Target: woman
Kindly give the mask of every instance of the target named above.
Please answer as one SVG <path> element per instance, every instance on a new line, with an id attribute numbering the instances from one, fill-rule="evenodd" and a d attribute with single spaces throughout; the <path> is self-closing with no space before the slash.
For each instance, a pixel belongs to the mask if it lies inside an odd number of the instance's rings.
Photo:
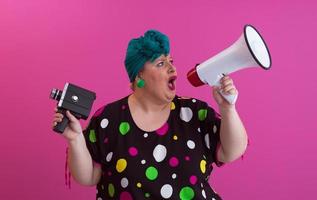
<path id="1" fill-rule="evenodd" d="M 155 30 L 149 30 L 141 37 L 130 40 L 126 54 L 125 65 L 131 84 L 132 94 L 99 109 L 94 115 L 84 133 L 78 120 L 68 112 L 66 114 L 70 122 L 63 135 L 69 143 L 69 156 L 68 161 L 72 175 L 77 182 L 84 185 L 97 185 L 97 199 L 118 199 L 122 200 L 137 199 L 180 199 L 184 200 L 195 199 L 221 199 L 219 195 L 209 186 L 208 181 L 214 162 L 219 166 L 232 161 L 243 155 L 247 145 L 247 137 L 245 129 L 239 117 L 234 105 L 229 104 L 219 93 L 219 89 L 226 93 L 237 94 L 236 89 L 231 78 L 226 76 L 221 79 L 221 87 L 212 88 L 213 96 L 218 104 L 221 117 L 210 107 L 204 102 L 196 99 L 178 97 L 175 92 L 177 75 L 176 69 L 173 64 L 173 60 L 169 53 L 169 41 L 167 36 Z M 63 118 L 62 114 L 56 113 L 53 122 L 53 126 Z"/>

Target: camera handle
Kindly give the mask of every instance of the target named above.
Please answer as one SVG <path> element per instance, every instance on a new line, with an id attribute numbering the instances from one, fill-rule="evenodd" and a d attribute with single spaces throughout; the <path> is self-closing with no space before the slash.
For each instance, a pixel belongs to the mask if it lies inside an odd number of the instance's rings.
<path id="1" fill-rule="evenodd" d="M 62 134 L 67 126 L 69 122 L 69 118 L 66 115 L 66 110 L 62 109 L 58 109 L 57 113 L 59 113 L 63 114 L 64 117 L 63 117 L 62 121 L 57 123 L 56 126 L 54 126 L 53 130 L 58 133 Z"/>

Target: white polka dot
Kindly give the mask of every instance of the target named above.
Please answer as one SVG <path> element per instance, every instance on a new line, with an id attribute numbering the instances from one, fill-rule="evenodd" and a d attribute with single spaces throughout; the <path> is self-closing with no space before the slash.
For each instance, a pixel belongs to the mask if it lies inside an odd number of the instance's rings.
<path id="1" fill-rule="evenodd" d="M 97 200 L 104 200 L 100 197 L 99 196 Z"/>
<path id="2" fill-rule="evenodd" d="M 173 189 L 171 185 L 167 184 L 166 184 L 164 185 L 163 185 L 160 191 L 161 195 L 164 199 L 167 199 L 171 197 L 173 192 Z"/>
<path id="3" fill-rule="evenodd" d="M 212 198 L 212 200 L 217 200 L 214 198 Z"/>
<path id="4" fill-rule="evenodd" d="M 188 148 L 193 149 L 195 148 L 195 144 L 192 140 L 188 140 L 187 143 Z"/>
<path id="5" fill-rule="evenodd" d="M 112 158 L 113 154 L 113 152 L 111 152 L 107 154 L 106 159 L 107 162 L 110 162 Z"/>
<path id="6" fill-rule="evenodd" d="M 202 190 L 202 195 L 206 200 L 206 195 L 205 190 Z"/>
<path id="7" fill-rule="evenodd" d="M 201 188 L 203 188 L 203 183 L 201 183 Z"/>
<path id="8" fill-rule="evenodd" d="M 124 189 L 125 188 L 127 187 L 129 182 L 128 183 L 128 179 L 124 177 L 124 178 L 121 179 L 121 185 Z"/>
<path id="9" fill-rule="evenodd" d="M 177 176 L 174 172 L 172 175 L 173 180 L 174 178 L 175 180 Z"/>
<path id="10" fill-rule="evenodd" d="M 156 146 L 153 151 L 153 156 L 157 162 L 160 162 L 164 160 L 166 156 L 167 152 L 167 150 L 165 146 L 159 144 L 159 145 Z"/>
<path id="11" fill-rule="evenodd" d="M 180 113 L 180 117 L 183 121 L 188 122 L 192 119 L 193 115 L 193 114 L 192 110 L 188 107 L 182 107 Z"/>
<path id="12" fill-rule="evenodd" d="M 213 127 L 213 132 L 216 133 L 217 131 L 217 126 L 215 124 Z"/>
<path id="13" fill-rule="evenodd" d="M 144 165 L 146 162 L 145 160 L 142 160 L 141 163 L 142 164 Z"/>
<path id="14" fill-rule="evenodd" d="M 144 135 L 144 138 L 146 138 L 148 137 L 148 133 L 144 133 L 143 137 Z"/>
<path id="15" fill-rule="evenodd" d="M 205 143 L 208 149 L 210 149 L 210 144 L 209 135 L 208 132 L 205 136 Z"/>
<path id="16" fill-rule="evenodd" d="M 200 134 L 201 131 L 200 126 L 198 129 L 197 129 Z"/>
<path id="17" fill-rule="evenodd" d="M 101 128 L 106 128 L 107 127 L 109 123 L 108 118 L 107 120 L 106 118 L 102 120 L 100 124 L 101 126 Z"/>
<path id="18" fill-rule="evenodd" d="M 195 103 L 196 101 L 196 99 L 192 99 L 192 102 Z"/>

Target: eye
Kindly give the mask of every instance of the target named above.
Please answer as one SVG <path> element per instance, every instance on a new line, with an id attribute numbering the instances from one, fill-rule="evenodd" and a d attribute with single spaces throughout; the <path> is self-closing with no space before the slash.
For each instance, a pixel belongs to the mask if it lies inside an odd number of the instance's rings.
<path id="1" fill-rule="evenodd" d="M 158 63 L 157 66 L 160 67 L 164 66 L 164 62 L 162 61 Z"/>

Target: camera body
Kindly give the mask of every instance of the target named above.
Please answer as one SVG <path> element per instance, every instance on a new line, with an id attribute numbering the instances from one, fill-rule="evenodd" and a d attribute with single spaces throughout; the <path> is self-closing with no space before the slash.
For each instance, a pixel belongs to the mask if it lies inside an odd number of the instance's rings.
<path id="1" fill-rule="evenodd" d="M 93 103 L 96 98 L 96 94 L 93 92 L 75 85 L 70 83 L 66 83 L 62 92 L 61 90 L 54 88 L 53 88 L 50 94 L 50 98 L 55 100 L 58 101 L 57 106 L 58 111 L 57 112 L 64 114 L 63 121 L 58 123 L 57 124 L 53 129 L 54 131 L 59 133 L 63 133 L 69 121 L 69 120 L 66 115 L 66 110 L 68 110 L 78 119 L 84 119 L 86 120 L 89 116 Z"/>

